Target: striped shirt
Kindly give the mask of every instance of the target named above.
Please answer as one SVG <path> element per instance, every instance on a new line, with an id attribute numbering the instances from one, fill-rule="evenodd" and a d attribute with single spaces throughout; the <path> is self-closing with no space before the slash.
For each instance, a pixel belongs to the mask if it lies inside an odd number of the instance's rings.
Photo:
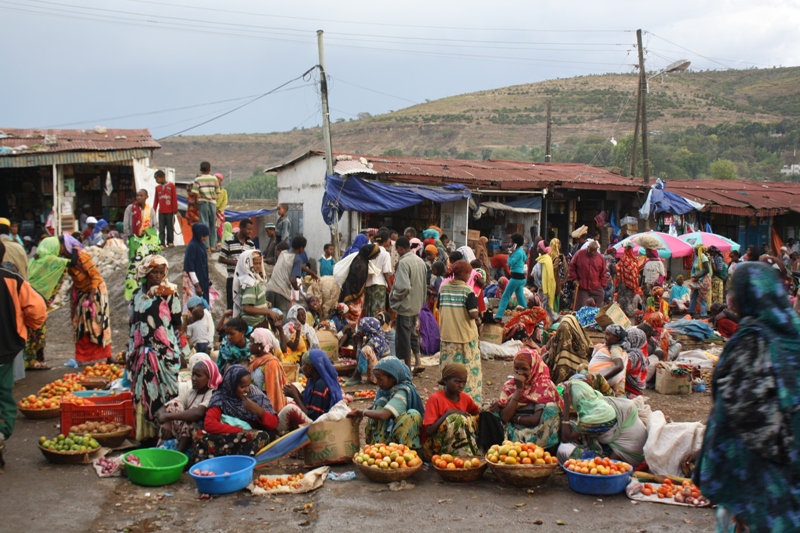
<path id="1" fill-rule="evenodd" d="M 262 309 L 267 309 L 267 304 L 266 293 L 264 284 L 259 282 L 247 288 L 242 291 L 241 302 L 242 309 L 246 306 L 253 306 Z M 263 315 L 252 315 L 242 312 L 241 317 L 249 326 L 253 327 L 263 322 L 266 317 Z"/>
<path id="2" fill-rule="evenodd" d="M 220 254 L 224 259 L 237 260 L 244 251 L 256 249 L 252 240 L 248 239 L 243 244 L 237 236 L 233 236 L 222 244 Z M 226 265 L 228 278 L 232 278 L 234 276 L 236 265 Z"/>
<path id="3" fill-rule="evenodd" d="M 88 252 L 81 250 L 78 252 L 77 263 L 74 267 L 68 267 L 68 272 L 73 282 L 74 287 L 79 291 L 88 293 L 93 289 L 97 289 L 104 281 L 94 264 Z"/>
<path id="4" fill-rule="evenodd" d="M 478 338 L 478 333 L 476 325 L 469 314 L 470 310 L 477 310 L 478 304 L 477 299 L 472 288 L 462 281 L 453 280 L 441 285 L 439 297 L 439 307 L 441 319 L 441 340 L 445 342 L 462 343 L 467 343 Z"/>
<path id="5" fill-rule="evenodd" d="M 216 206 L 216 199 L 220 189 L 218 180 L 215 176 L 208 174 L 202 174 L 195 179 L 193 184 L 192 193 L 197 194 L 200 202 L 214 203 Z"/>

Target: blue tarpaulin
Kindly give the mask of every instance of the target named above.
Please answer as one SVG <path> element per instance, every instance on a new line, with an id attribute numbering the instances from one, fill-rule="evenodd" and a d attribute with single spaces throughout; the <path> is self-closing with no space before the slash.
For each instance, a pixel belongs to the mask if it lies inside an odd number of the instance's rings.
<path id="1" fill-rule="evenodd" d="M 225 212 L 225 222 L 236 222 L 246 218 L 253 218 L 267 215 L 276 212 L 278 209 L 262 209 L 250 211 L 237 211 L 226 209 Z M 178 206 L 180 211 L 185 212 L 187 208 L 187 202 L 185 197 L 178 195 Z"/>
<path id="2" fill-rule="evenodd" d="M 661 213 L 667 213 L 675 215 L 683 215 L 694 210 L 699 211 L 703 209 L 704 205 L 689 200 L 678 194 L 666 191 L 666 184 L 660 179 L 652 186 L 644 203 L 639 211 L 640 218 L 646 219 L 651 215 Z"/>
<path id="3" fill-rule="evenodd" d="M 530 196 L 509 202 L 505 202 L 506 205 L 517 208 L 534 209 L 541 210 L 542 204 L 542 198 L 539 194 L 535 196 Z"/>
<path id="4" fill-rule="evenodd" d="M 326 224 L 333 224 L 335 216 L 341 218 L 343 211 L 353 211 L 367 213 L 392 212 L 419 204 L 427 199 L 439 203 L 448 203 L 470 198 L 470 192 L 465 186 L 458 184 L 446 185 L 442 188 L 403 184 L 394 185 L 370 180 L 365 180 L 355 176 L 343 178 L 338 175 L 326 176 L 326 189 L 322 203 L 322 214 Z"/>

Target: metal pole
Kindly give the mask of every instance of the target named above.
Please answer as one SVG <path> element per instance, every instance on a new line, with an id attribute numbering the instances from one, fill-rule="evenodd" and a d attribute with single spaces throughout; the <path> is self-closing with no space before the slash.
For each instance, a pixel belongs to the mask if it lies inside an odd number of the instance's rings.
<path id="1" fill-rule="evenodd" d="M 640 69 L 639 82 L 637 88 L 636 113 L 631 160 L 630 176 L 635 176 L 636 172 L 638 153 L 638 144 L 639 128 L 641 112 L 642 95 L 641 78 L 641 74 L 644 68 L 643 51 L 642 45 L 641 30 L 637 30 L 637 44 L 639 59 L 639 71 Z"/>
<path id="2" fill-rule="evenodd" d="M 551 106 L 552 102 L 549 98 L 547 101 L 546 128 L 546 135 L 545 158 L 545 162 L 551 162 L 551 128 L 552 124 L 551 117 Z"/>
<path id="3" fill-rule="evenodd" d="M 643 169 L 642 176 L 645 185 L 649 184 L 649 162 L 647 121 L 646 108 L 646 86 L 647 82 L 645 68 L 642 39 L 642 30 L 637 30 L 637 43 L 639 60 L 640 82 L 639 88 L 640 98 L 640 112 L 642 136 L 643 164 Z"/>
<path id="4" fill-rule="evenodd" d="M 322 112 L 322 124 L 326 163 L 326 176 L 332 176 L 334 173 L 334 169 L 330 123 L 327 82 L 325 68 L 323 37 L 323 30 L 317 30 L 319 63 L 320 73 L 320 85 Z M 331 228 L 332 238 L 332 243 L 334 246 L 334 257 L 338 260 L 340 256 L 338 222 L 338 217 L 334 216 L 333 228 Z"/>

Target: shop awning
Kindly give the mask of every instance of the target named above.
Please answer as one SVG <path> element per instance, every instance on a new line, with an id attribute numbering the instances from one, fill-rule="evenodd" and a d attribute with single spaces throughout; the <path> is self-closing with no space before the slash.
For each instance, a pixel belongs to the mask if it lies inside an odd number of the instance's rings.
<path id="1" fill-rule="evenodd" d="M 353 211 L 365 213 L 392 212 L 413 206 L 428 200 L 438 203 L 448 203 L 470 198 L 470 191 L 464 185 L 456 184 L 446 185 L 442 188 L 398 183 L 392 184 L 350 176 L 343 178 L 338 175 L 326 176 L 326 189 L 322 203 L 322 215 L 327 224 L 333 224 L 335 214 L 339 219 L 344 211 Z"/>
<path id="2" fill-rule="evenodd" d="M 517 200 L 513 202 L 502 203 L 493 201 L 485 201 L 480 204 L 481 208 L 489 208 L 497 210 L 507 211 L 530 214 L 541 212 L 541 197 L 535 197 L 530 200 L 534 200 L 538 199 L 538 202 L 530 202 L 528 198 L 521 200 Z M 529 207 L 538 204 L 538 206 L 534 207 Z"/>

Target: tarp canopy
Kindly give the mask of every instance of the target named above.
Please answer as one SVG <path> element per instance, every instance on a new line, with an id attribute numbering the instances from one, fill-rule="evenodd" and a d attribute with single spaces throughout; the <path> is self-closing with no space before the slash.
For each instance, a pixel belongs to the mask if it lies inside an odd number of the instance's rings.
<path id="1" fill-rule="evenodd" d="M 701 211 L 706 205 L 691 201 L 678 194 L 666 191 L 666 184 L 660 179 L 652 186 L 644 203 L 639 211 L 640 218 L 646 219 L 651 215 L 661 213 L 667 213 L 675 215 L 683 215 L 694 210 Z"/>
<path id="2" fill-rule="evenodd" d="M 326 223 L 330 225 L 335 221 L 334 217 L 341 218 L 344 211 L 353 211 L 367 213 L 392 212 L 413 206 L 428 200 L 440 203 L 448 203 L 470 198 L 470 192 L 464 185 L 458 184 L 446 185 L 442 188 L 407 184 L 391 184 L 350 176 L 343 178 L 338 175 L 326 176 L 326 189 L 322 203 L 322 214 Z"/>
<path id="3" fill-rule="evenodd" d="M 491 208 L 496 210 L 500 210 L 521 213 L 537 213 L 541 212 L 542 200 L 541 196 L 530 196 L 504 203 L 492 201 L 486 201 L 481 203 L 481 208 Z"/>
<path id="4" fill-rule="evenodd" d="M 248 211 L 237 211 L 226 209 L 225 212 L 225 222 L 235 222 L 240 221 L 245 218 L 254 218 L 264 216 L 276 212 L 278 209 L 263 209 Z M 187 208 L 187 202 L 185 197 L 178 195 L 178 204 L 179 210 L 185 212 Z"/>

